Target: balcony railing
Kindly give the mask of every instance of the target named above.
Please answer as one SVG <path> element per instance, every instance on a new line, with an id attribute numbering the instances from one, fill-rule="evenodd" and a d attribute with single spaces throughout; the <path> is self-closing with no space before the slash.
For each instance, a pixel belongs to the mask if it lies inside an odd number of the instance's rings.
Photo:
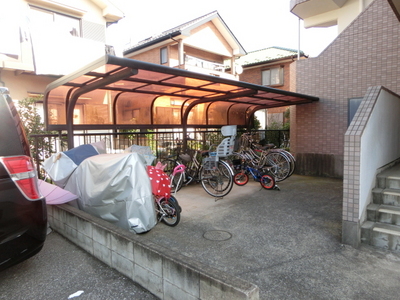
<path id="1" fill-rule="evenodd" d="M 193 56 L 185 55 L 185 64 L 205 69 L 221 72 L 225 72 L 225 68 L 223 64 L 212 62 L 194 57 Z"/>

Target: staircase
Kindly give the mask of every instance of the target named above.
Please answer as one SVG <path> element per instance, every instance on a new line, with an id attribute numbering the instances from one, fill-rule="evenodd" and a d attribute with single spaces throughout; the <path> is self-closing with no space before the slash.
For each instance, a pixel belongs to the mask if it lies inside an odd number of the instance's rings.
<path id="1" fill-rule="evenodd" d="M 400 252 L 400 164 L 398 164 L 377 175 L 377 187 L 373 189 L 373 203 L 367 207 L 367 221 L 361 226 L 361 242 L 369 244 L 378 247 L 393 251 Z"/>

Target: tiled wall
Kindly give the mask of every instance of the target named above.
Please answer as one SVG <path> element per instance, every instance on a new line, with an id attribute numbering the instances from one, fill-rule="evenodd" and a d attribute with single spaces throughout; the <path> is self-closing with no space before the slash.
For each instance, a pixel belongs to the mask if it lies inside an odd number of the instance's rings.
<path id="1" fill-rule="evenodd" d="M 348 126 L 348 98 L 363 97 L 369 87 L 381 85 L 396 93 L 400 93 L 400 78 L 399 74 L 400 66 L 400 24 L 387 0 L 376 0 L 338 36 L 336 40 L 321 53 L 319 57 L 296 62 L 296 92 L 319 97 L 319 102 L 296 107 L 296 123 L 292 127 L 291 140 L 291 150 L 302 159 L 298 160 L 298 173 L 313 175 L 314 169 L 307 170 L 306 158 L 312 156 L 322 165 L 326 165 L 326 171 L 315 175 L 343 176 L 344 136 Z M 331 162 L 326 162 L 327 158 Z M 336 174 L 328 174 L 332 172 Z"/>
<path id="2" fill-rule="evenodd" d="M 343 222 L 343 242 L 357 246 L 360 241 L 360 227 L 366 219 L 368 205 L 373 202 L 372 189 L 377 186 L 376 181 L 379 172 L 391 166 L 397 161 L 400 156 L 399 132 L 400 128 L 400 96 L 380 86 L 369 88 L 345 135 L 344 158 L 343 195 L 343 214 L 342 218 Z"/>
<path id="3" fill-rule="evenodd" d="M 359 218 L 360 184 L 360 165 L 361 147 L 360 149 L 362 134 L 367 124 L 381 87 L 371 87 L 368 91 L 363 102 L 360 105 L 359 109 L 354 117 L 353 121 L 345 136 L 345 144 L 344 153 L 345 157 L 344 170 L 343 193 L 343 214 L 342 219 L 343 221 L 358 222 Z"/>

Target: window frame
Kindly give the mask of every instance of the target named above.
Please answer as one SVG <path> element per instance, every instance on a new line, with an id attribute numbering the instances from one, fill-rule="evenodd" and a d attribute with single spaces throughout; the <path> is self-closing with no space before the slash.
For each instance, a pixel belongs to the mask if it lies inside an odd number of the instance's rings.
<path id="1" fill-rule="evenodd" d="M 163 47 L 161 48 L 160 49 L 160 63 L 161 65 L 169 63 L 168 62 L 168 47 Z"/>
<path id="2" fill-rule="evenodd" d="M 268 86 L 283 86 L 284 84 L 284 66 L 280 66 L 276 67 L 273 67 L 261 70 L 261 85 Z M 274 84 L 272 79 L 273 77 L 272 71 L 275 71 L 273 70 L 278 70 L 278 82 Z M 268 83 L 264 82 L 266 81 L 264 74 L 268 73 L 266 72 L 269 72 L 269 76 Z"/>
<path id="3" fill-rule="evenodd" d="M 71 31 L 68 32 L 72 35 L 71 36 L 81 37 L 83 36 L 82 27 L 82 19 L 78 17 L 70 15 L 56 11 L 49 9 L 33 5 L 29 5 L 30 11 L 35 11 L 43 14 L 44 13 L 51 14 L 53 19 L 53 21 L 52 21 L 55 25 L 60 24 L 65 24 L 64 22 L 60 22 L 60 20 L 65 19 L 67 19 L 77 21 L 77 25 L 78 25 L 76 28 L 78 32 L 74 31 L 75 27 L 73 27 Z"/>

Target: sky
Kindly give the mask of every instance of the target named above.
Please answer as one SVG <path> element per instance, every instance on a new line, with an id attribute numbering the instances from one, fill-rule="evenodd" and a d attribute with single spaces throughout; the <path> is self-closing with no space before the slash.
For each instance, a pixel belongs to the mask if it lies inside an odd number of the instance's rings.
<path id="1" fill-rule="evenodd" d="M 216 10 L 244 49 L 249 52 L 275 46 L 283 47 L 298 50 L 300 35 L 300 49 L 311 57 L 315 57 L 329 45 L 337 35 L 337 27 L 304 29 L 303 22 L 290 12 L 290 0 L 247 0 L 243 1 L 221 0 L 202 0 L 198 1 L 182 0 L 109 0 L 125 13 L 125 17 L 116 24 L 109 27 L 109 34 L 108 43 L 114 45 L 117 52 L 125 49 L 130 41 L 132 45 L 151 36 L 207 14 Z"/>

